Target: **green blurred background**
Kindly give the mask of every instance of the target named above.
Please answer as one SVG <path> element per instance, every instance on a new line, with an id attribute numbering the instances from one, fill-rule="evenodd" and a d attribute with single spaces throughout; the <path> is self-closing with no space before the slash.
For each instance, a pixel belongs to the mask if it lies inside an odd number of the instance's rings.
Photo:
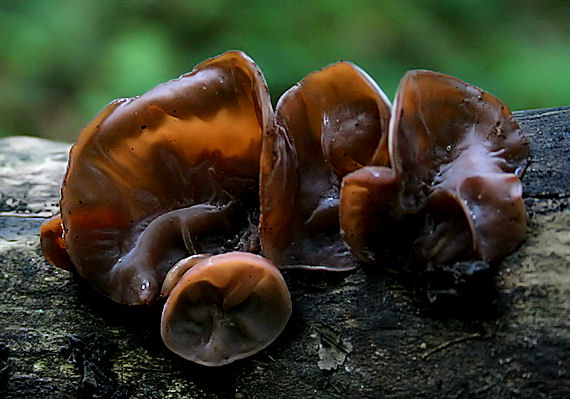
<path id="1" fill-rule="evenodd" d="M 333 0 L 311 1 L 248 1 L 226 0 L 192 1 L 114 1 L 17 1 L 1 0 L 0 5 L 0 136 L 23 134 L 73 141 L 81 129 L 102 107 L 115 98 L 139 95 L 156 85 L 191 70 L 196 63 L 230 49 L 241 49 L 250 55 L 264 72 L 274 103 L 285 90 L 311 72 L 341 59 L 352 61 L 368 72 L 391 98 L 403 74 L 409 69 L 426 68 L 454 75 L 495 94 L 513 110 L 570 105 L 570 1 L 411 1 Z"/>

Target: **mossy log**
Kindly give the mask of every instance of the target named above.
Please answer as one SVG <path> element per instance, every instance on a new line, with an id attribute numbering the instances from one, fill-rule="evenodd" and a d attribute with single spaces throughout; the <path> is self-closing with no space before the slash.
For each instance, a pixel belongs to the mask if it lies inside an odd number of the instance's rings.
<path id="1" fill-rule="evenodd" d="M 159 333 L 160 309 L 120 306 L 101 297 L 78 277 L 47 264 L 38 245 L 40 224 L 57 211 L 60 187 L 70 145 L 25 136 L 0 139 L 0 396 L 12 398 L 39 397 L 234 398 L 329 398 L 357 397 L 390 398 L 425 397 L 458 398 L 485 397 L 569 397 L 570 333 L 569 317 L 570 295 L 570 107 L 516 112 L 515 116 L 531 143 L 532 160 L 523 181 L 529 217 L 528 240 L 513 254 L 494 267 L 493 284 L 481 287 L 474 300 L 441 305 L 430 304 L 416 286 L 381 272 L 365 268 L 347 273 L 288 271 L 284 274 L 292 295 L 294 313 L 283 334 L 269 348 L 251 357 L 221 368 L 207 368 L 184 361 L 164 348 Z"/>

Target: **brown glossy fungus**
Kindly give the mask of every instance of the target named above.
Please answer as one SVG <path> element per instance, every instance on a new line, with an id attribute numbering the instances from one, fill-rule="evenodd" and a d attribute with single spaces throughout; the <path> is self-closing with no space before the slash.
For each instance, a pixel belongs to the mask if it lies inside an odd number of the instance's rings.
<path id="1" fill-rule="evenodd" d="M 264 255 L 281 267 L 296 266 L 334 270 L 345 270 L 354 268 L 357 264 L 355 259 L 350 255 L 339 234 L 338 207 L 340 184 L 343 176 L 367 164 L 373 159 L 379 164 L 388 165 L 387 134 L 390 111 L 390 105 L 385 95 L 368 75 L 356 66 L 346 62 L 340 62 L 309 75 L 282 96 L 277 105 L 275 115 L 275 130 L 268 133 L 264 138 L 261 162 L 260 195 L 260 236 Z"/>
<path id="2" fill-rule="evenodd" d="M 251 355 L 268 346 L 283 330 L 291 314 L 292 308 L 289 292 L 285 282 L 276 266 L 261 256 L 243 252 L 233 252 L 200 259 L 192 258 L 180 262 L 179 269 L 189 268 L 184 274 L 169 281 L 163 291 L 171 291 L 163 310 L 161 322 L 161 335 L 166 346 L 181 357 L 206 366 L 220 366 Z"/>
<path id="3" fill-rule="evenodd" d="M 392 171 L 374 166 L 366 167 L 345 177 L 341 199 L 341 224 L 344 239 L 355 254 L 361 258 L 381 263 L 386 246 L 410 245 L 409 251 L 414 260 L 442 264 L 466 259 L 497 260 L 512 252 L 524 239 L 526 230 L 526 216 L 520 179 L 527 164 L 528 145 L 521 130 L 504 104 L 494 96 L 455 78 L 434 72 L 421 71 L 409 71 L 401 81 L 393 107 L 388 138 Z M 405 235 L 415 237 L 411 242 Z"/>
<path id="4" fill-rule="evenodd" d="M 120 303 L 143 304 L 157 299 L 165 275 L 178 260 L 198 252 L 220 252 L 233 249 L 234 245 L 227 244 L 248 222 L 248 213 L 257 211 L 259 164 L 262 134 L 271 127 L 273 114 L 264 78 L 254 62 L 241 52 L 232 51 L 198 64 L 192 72 L 158 86 L 139 97 L 116 100 L 103 109 L 83 130 L 72 150 L 62 189 L 61 210 L 66 250 L 77 272 L 103 294 Z M 222 241 L 207 238 L 210 231 L 225 235 Z"/>
<path id="5" fill-rule="evenodd" d="M 367 263 L 373 263 L 378 258 L 384 258 L 376 252 L 384 250 L 390 251 L 389 236 L 394 234 L 400 214 L 397 205 L 398 195 L 400 187 L 393 170 L 387 167 L 377 167 L 369 166 L 357 170 L 345 176 L 342 182 L 342 187 L 340 197 L 340 225 L 342 238 L 346 242 L 354 256 Z M 386 237 L 381 236 L 385 233 Z"/>
<path id="6" fill-rule="evenodd" d="M 65 270 L 72 271 L 73 267 L 67 253 L 64 238 L 64 232 L 63 223 L 60 215 L 58 214 L 42 224 L 40 232 L 40 242 L 42 251 L 48 262 Z"/>

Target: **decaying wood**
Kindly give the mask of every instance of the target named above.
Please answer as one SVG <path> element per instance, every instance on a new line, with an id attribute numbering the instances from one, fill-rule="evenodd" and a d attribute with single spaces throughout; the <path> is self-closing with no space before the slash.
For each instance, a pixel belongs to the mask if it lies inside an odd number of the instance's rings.
<path id="1" fill-rule="evenodd" d="M 99 296 L 75 276 L 50 266 L 43 258 L 39 247 L 39 225 L 56 211 L 69 145 L 24 137 L 0 139 L 0 397 L 72 397 L 94 393 L 108 397 L 166 398 L 171 397 L 299 398 L 382 397 L 390 398 L 421 397 L 465 398 L 470 397 L 570 397 L 569 375 L 570 333 L 568 318 L 570 303 L 570 209 L 570 107 L 514 113 L 531 143 L 532 161 L 523 180 L 530 217 L 527 242 L 498 266 L 494 284 L 479 295 L 479 299 L 466 305 L 435 307 L 428 304 L 414 288 L 380 272 L 367 269 L 337 274 L 288 270 L 285 276 L 291 290 L 295 311 L 284 333 L 273 345 L 255 356 L 221 368 L 205 368 L 186 362 L 165 350 L 159 335 L 159 310 L 116 305 Z"/>

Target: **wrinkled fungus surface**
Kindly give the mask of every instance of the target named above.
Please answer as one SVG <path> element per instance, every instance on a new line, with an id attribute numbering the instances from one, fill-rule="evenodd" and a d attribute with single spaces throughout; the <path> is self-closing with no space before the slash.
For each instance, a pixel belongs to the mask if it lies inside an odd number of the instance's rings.
<path id="1" fill-rule="evenodd" d="M 291 315 L 292 307 L 289 292 L 284 280 L 276 266 L 261 256 L 242 252 L 234 252 L 204 258 L 195 263 L 195 257 L 188 260 L 191 264 L 174 287 L 164 306 L 161 323 L 161 332 L 163 340 L 168 348 L 185 359 L 207 366 L 220 366 L 251 355 L 268 346 L 282 331 Z"/>
<path id="2" fill-rule="evenodd" d="M 503 103 L 492 95 L 452 77 L 429 71 L 409 71 L 401 81 L 393 108 L 388 137 L 391 169 L 373 163 L 345 177 L 341 199 L 341 224 L 344 239 L 357 257 L 365 261 L 381 263 L 389 257 L 386 248 L 404 244 L 410 249 L 407 261 L 437 264 L 443 264 L 467 259 L 498 260 L 513 251 L 525 237 L 527 220 L 520 179 L 526 166 L 528 155 L 528 145 L 511 113 Z"/>
<path id="3" fill-rule="evenodd" d="M 380 164 L 388 165 L 387 134 L 390 106 L 385 95 L 365 72 L 350 63 L 340 62 L 309 75 L 283 95 L 277 104 L 275 116 L 275 129 L 264 137 L 261 165 L 261 179 L 260 204 L 261 208 L 260 235 L 264 254 L 281 267 L 298 266 L 336 270 L 347 270 L 357 266 L 356 260 L 349 253 L 340 236 L 338 211 L 340 186 L 343 176 L 368 164 L 373 159 Z"/>
<path id="4" fill-rule="evenodd" d="M 158 86 L 139 97 L 116 100 L 103 109 L 83 130 L 71 152 L 70 159 L 62 190 L 61 209 L 66 250 L 76 270 L 98 290 L 115 301 L 128 304 L 147 303 L 157 299 L 165 274 L 178 260 L 196 252 L 220 252 L 225 246 L 202 238 L 210 232 L 223 233 L 230 237 L 248 224 L 246 207 L 257 210 L 259 163 L 262 135 L 272 124 L 272 111 L 264 78 L 254 62 L 241 52 L 229 52 L 200 64 L 190 73 Z"/>
<path id="5" fill-rule="evenodd" d="M 41 226 L 41 245 L 47 261 L 67 270 L 75 270 L 101 293 L 122 304 L 146 304 L 166 298 L 161 321 L 161 335 L 166 346 L 181 357 L 206 366 L 220 366 L 254 354 L 274 341 L 284 328 L 292 312 L 290 294 L 277 266 L 349 271 L 364 261 L 397 272 L 433 272 L 467 287 L 472 276 L 491 269 L 489 263 L 510 254 L 524 240 L 527 220 L 520 179 L 527 165 L 528 145 L 507 107 L 494 96 L 453 77 L 422 70 L 408 72 L 401 81 L 392 107 L 381 89 L 364 71 L 349 62 L 340 62 L 310 74 L 280 97 L 274 114 L 263 75 L 250 58 L 238 51 L 231 51 L 197 65 L 192 72 L 158 86 L 139 97 L 117 100 L 108 105 L 85 127 L 71 151 L 60 204 L 60 213 Z M 429 291 L 434 296 L 449 292 L 444 278 Z M 261 250 L 266 258 L 250 253 Z"/>

